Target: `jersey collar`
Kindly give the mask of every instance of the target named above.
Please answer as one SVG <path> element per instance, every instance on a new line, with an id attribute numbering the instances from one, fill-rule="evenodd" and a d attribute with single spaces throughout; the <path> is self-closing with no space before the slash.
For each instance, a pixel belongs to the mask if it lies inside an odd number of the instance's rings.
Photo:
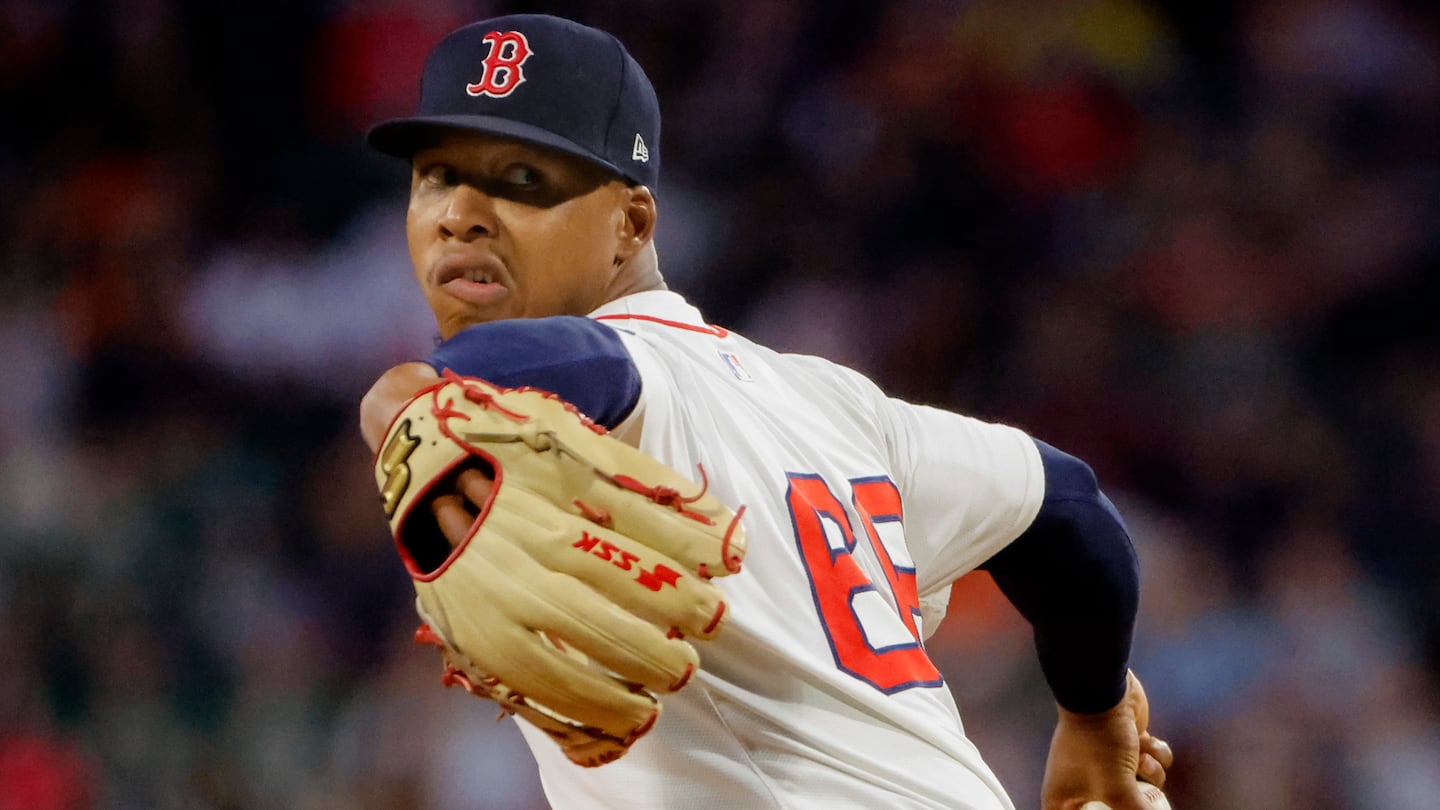
<path id="1" fill-rule="evenodd" d="M 698 309 L 686 301 L 677 293 L 667 290 L 653 290 L 628 295 L 606 304 L 591 313 L 589 317 L 616 325 L 628 322 L 632 323 L 645 322 L 710 336 L 716 338 L 726 338 L 730 332 L 720 327 L 706 324 Z"/>
<path id="2" fill-rule="evenodd" d="M 609 316 L 642 315 L 695 326 L 706 326 L 700 311 L 675 292 L 667 289 L 644 291 L 627 295 L 606 303 L 589 314 L 590 318 L 605 319 Z"/>

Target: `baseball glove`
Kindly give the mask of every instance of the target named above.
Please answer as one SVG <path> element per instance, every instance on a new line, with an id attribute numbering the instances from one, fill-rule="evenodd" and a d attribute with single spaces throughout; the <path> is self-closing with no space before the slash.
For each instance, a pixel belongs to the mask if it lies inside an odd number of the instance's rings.
<path id="1" fill-rule="evenodd" d="M 399 554 L 413 579 L 422 623 L 416 639 L 440 647 L 445 668 L 442 681 L 491 700 L 552 736 L 575 763 L 594 767 L 617 759 L 656 722 L 661 708 L 656 694 L 680 690 L 696 671 L 700 659 L 688 639 L 710 639 L 719 631 L 726 611 L 725 599 L 709 579 L 739 571 L 746 544 L 739 517 L 707 491 L 656 460 L 614 438 L 561 399 L 534 389 L 506 389 L 448 373 L 444 380 L 414 396 L 392 422 L 376 459 L 375 476 Z M 454 489 L 458 474 L 476 467 L 494 482 L 463 539 L 452 547 L 426 503 Z"/>

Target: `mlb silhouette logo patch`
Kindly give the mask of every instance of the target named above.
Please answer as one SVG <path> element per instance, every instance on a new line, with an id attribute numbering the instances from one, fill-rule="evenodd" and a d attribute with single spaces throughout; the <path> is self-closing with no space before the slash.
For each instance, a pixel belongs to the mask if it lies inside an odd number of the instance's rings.
<path id="1" fill-rule="evenodd" d="M 502 98 L 509 95 L 525 81 L 523 65 L 533 54 L 527 39 L 522 32 L 515 31 L 491 31 L 482 38 L 489 46 L 489 53 L 482 61 L 483 71 L 478 81 L 466 85 L 466 92 L 472 96 L 486 96 L 494 98 Z"/>
<path id="2" fill-rule="evenodd" d="M 741 362 L 740 358 L 737 354 L 728 352 L 718 352 L 719 356 L 725 363 L 733 375 L 739 380 L 745 382 L 753 382 L 754 378 L 750 375 Z"/>

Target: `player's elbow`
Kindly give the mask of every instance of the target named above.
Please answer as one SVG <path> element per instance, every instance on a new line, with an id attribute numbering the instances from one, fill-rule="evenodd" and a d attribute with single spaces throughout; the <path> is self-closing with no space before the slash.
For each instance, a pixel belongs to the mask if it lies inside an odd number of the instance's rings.
<path id="1" fill-rule="evenodd" d="M 1100 488 L 1092 468 L 1081 460 L 1036 439 L 1042 459 L 1046 482 L 1046 496 L 1032 531 L 1050 535 L 1052 543 L 1064 546 L 1067 553 L 1061 556 L 1077 568 L 1071 574 L 1091 579 L 1098 590 L 1115 595 L 1117 610 L 1133 610 L 1138 596 L 1138 567 L 1127 528 L 1117 509 Z"/>
<path id="2" fill-rule="evenodd" d="M 1094 472 L 1085 462 L 1037 440 L 1045 474 L 1046 492 L 1042 506 L 1029 529 L 984 564 L 1009 598 L 1031 619 L 1054 613 L 1057 618 L 1073 619 L 1074 594 L 1085 594 L 1086 612 L 1105 621 L 1124 621 L 1138 610 L 1138 565 L 1127 529 L 1116 508 L 1099 488 Z"/>
<path id="3" fill-rule="evenodd" d="M 1082 461 L 1037 440 L 1045 474 L 1047 495 L 1033 523 L 1022 535 L 985 564 L 1002 591 L 1032 625 L 1041 666 L 1059 704 L 1074 712 L 1095 712 L 1113 705 L 1123 693 L 1128 656 L 1139 599 L 1139 568 L 1127 530 L 1117 511 L 1099 488 L 1092 469 Z"/>

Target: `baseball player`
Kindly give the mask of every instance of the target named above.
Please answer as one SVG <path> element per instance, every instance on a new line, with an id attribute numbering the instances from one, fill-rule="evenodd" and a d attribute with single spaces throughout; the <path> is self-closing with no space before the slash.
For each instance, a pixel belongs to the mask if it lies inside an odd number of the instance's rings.
<path id="1" fill-rule="evenodd" d="M 420 636 L 442 648 L 449 679 L 514 711 L 537 762 L 547 799 L 557 808 L 1012 808 L 1005 791 L 964 732 L 955 702 L 923 644 L 944 616 L 950 583 L 971 569 L 986 568 L 1028 621 L 1059 712 L 1043 785 L 1044 808 L 1072 810 L 1091 800 L 1126 810 L 1167 807 L 1159 789 L 1173 760 L 1168 745 L 1147 733 L 1148 705 L 1127 663 L 1137 603 L 1137 567 L 1126 529 L 1085 463 L 1015 429 L 889 398 L 864 376 L 819 358 L 780 354 L 713 324 L 663 282 L 653 241 L 661 202 L 659 105 L 644 71 L 613 36 L 554 16 L 512 15 L 465 26 L 444 39 L 427 59 L 417 115 L 377 125 L 369 143 L 413 166 L 406 232 L 416 276 L 443 338 L 429 358 L 388 370 L 361 403 L 362 431 L 377 455 L 377 475 L 427 622 Z M 682 560 L 668 529 L 654 532 L 669 563 L 646 563 L 650 547 L 621 531 L 620 510 L 569 496 L 503 502 L 497 493 L 546 467 L 493 449 L 533 445 L 560 460 L 607 456 L 590 430 L 517 432 L 485 451 L 481 438 L 534 422 L 522 389 L 549 391 L 621 442 L 662 463 L 741 515 L 698 505 L 702 496 L 593 466 L 597 475 L 697 524 L 713 527 L 710 563 Z M 437 597 L 441 576 L 466 555 L 507 555 L 508 543 L 548 560 L 530 535 L 583 518 L 588 529 L 555 529 L 567 550 L 578 549 L 662 595 L 694 582 L 684 609 L 643 603 L 603 621 L 551 609 L 552 601 L 612 593 L 588 574 L 475 562 L 464 585 Z M 671 630 L 635 643 L 645 654 L 626 653 L 637 611 Z M 426 520 L 446 541 L 437 551 L 401 535 Z M 451 454 L 422 469 L 413 460 L 447 444 Z M 606 672 L 595 680 L 582 661 L 599 660 Z M 554 663 L 579 647 L 582 664 Z M 532 495 L 561 484 L 527 483 Z M 567 690 L 566 677 L 591 679 Z M 509 577 L 535 578 L 514 589 Z"/>

